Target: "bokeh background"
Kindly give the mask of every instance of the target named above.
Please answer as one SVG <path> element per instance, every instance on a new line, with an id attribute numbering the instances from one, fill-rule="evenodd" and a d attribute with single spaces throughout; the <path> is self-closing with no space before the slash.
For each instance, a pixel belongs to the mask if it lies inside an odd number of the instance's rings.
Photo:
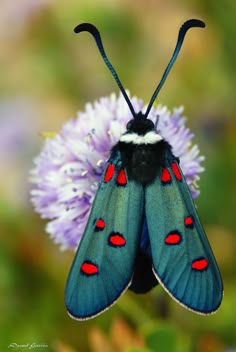
<path id="1" fill-rule="evenodd" d="M 235 112 L 236 2 L 232 0 L 217 1 L 209 0 L 95 0 L 0 0 L 0 239 L 0 350 L 4 352 L 13 349 L 10 344 L 42 344 L 48 347 L 33 347 L 36 351 L 71 352 L 117 352 L 124 351 L 207 352 L 236 351 L 236 234 L 235 230 L 236 194 L 236 119 Z M 195 139 L 206 158 L 200 184 L 201 194 L 197 201 L 198 209 L 222 273 L 225 289 L 225 296 L 221 307 L 216 314 L 206 317 L 194 314 L 177 305 L 160 287 L 145 295 L 138 296 L 128 292 L 107 312 L 91 321 L 77 322 L 68 317 L 64 305 L 64 288 L 67 275 L 74 253 L 61 251 L 45 233 L 45 222 L 34 212 L 30 203 L 28 174 L 33 165 L 32 159 L 39 153 L 44 141 L 40 132 L 57 132 L 67 120 L 76 116 L 77 111 L 82 110 L 85 103 L 117 91 L 117 87 L 100 57 L 92 38 L 88 34 L 74 35 L 73 28 L 81 22 L 92 22 L 100 29 L 106 50 L 124 85 L 130 92 L 148 102 L 166 66 L 175 44 L 179 27 L 188 18 L 198 18 L 207 22 L 206 30 L 194 29 L 189 32 L 178 60 L 157 100 L 171 109 L 176 106 L 184 105 L 189 125 L 196 135 Z M 21 346 L 16 350 L 27 350 Z"/>

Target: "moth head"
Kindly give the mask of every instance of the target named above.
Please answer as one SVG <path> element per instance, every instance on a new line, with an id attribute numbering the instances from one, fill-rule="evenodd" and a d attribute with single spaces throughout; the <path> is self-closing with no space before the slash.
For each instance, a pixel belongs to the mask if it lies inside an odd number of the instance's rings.
<path id="1" fill-rule="evenodd" d="M 143 135 L 151 131 L 153 131 L 155 130 L 155 126 L 153 122 L 149 119 L 147 119 L 141 112 L 137 114 L 135 118 L 129 121 L 126 126 L 127 130 L 127 132 L 136 133 L 139 135 Z"/>

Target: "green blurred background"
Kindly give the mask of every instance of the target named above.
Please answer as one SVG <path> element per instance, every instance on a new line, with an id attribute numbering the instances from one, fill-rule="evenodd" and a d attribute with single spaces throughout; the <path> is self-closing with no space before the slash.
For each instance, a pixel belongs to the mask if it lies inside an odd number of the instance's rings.
<path id="1" fill-rule="evenodd" d="M 45 345 L 49 347 L 33 347 L 37 351 L 70 352 L 78 351 L 87 352 L 151 351 L 160 352 L 202 352 L 236 351 L 236 247 L 235 219 L 236 203 L 236 121 L 235 112 L 236 2 L 232 0 L 218 2 L 211 0 L 95 0 L 0 0 L 0 161 L 1 165 L 0 186 L 0 351 L 16 350 L 27 350 L 27 347 L 9 347 L 10 343 Z M 204 165 L 206 169 L 200 181 L 201 194 L 197 202 L 200 215 L 220 267 L 224 281 L 225 293 L 222 305 L 217 313 L 209 317 L 199 316 L 188 311 L 173 302 L 160 286 L 147 295 L 138 296 L 128 292 L 107 312 L 95 319 L 81 323 L 72 320 L 66 313 L 63 294 L 67 274 L 74 254 L 70 252 L 61 252 L 45 233 L 45 223 L 33 210 L 29 200 L 28 171 L 33 167 L 32 158 L 38 154 L 43 143 L 40 131 L 59 131 L 62 125 L 88 102 L 118 90 L 110 74 L 102 61 L 91 37 L 86 34 L 75 36 L 72 29 L 81 22 L 92 22 L 100 29 L 106 50 L 124 85 L 130 92 L 148 102 L 173 51 L 180 25 L 188 18 L 198 18 L 207 22 L 206 30 L 194 29 L 189 32 L 178 60 L 159 96 L 159 102 L 171 108 L 184 105 L 189 125 L 196 135 L 195 139 L 206 158 Z"/>

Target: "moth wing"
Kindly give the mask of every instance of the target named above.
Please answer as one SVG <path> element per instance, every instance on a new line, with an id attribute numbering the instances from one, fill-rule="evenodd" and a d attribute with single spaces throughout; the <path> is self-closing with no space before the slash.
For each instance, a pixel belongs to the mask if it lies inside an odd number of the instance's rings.
<path id="1" fill-rule="evenodd" d="M 202 314 L 209 314 L 217 310 L 221 302 L 223 293 L 223 287 L 220 273 L 215 259 L 203 228 L 201 224 L 189 190 L 183 175 L 176 160 L 169 150 L 169 158 L 165 158 L 165 167 L 162 168 L 154 182 L 145 188 L 145 210 L 153 260 L 153 270 L 156 277 L 160 283 L 171 296 L 181 304 L 189 309 Z"/>
<path id="2" fill-rule="evenodd" d="M 69 315 L 78 320 L 87 319 L 99 314 L 113 304 L 117 299 L 128 287 L 131 281 L 133 273 L 136 254 L 138 246 L 143 210 L 143 188 L 132 180 L 128 180 L 126 172 L 122 167 L 120 152 L 116 151 L 107 164 L 95 198 L 86 228 L 72 265 L 67 281 L 65 293 L 65 302 Z"/>

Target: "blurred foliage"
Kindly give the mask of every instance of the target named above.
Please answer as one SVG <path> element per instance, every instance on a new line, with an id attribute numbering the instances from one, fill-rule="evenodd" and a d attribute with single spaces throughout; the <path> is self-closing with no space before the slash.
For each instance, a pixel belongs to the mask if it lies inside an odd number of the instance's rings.
<path id="1" fill-rule="evenodd" d="M 236 2 L 232 0 L 217 2 L 210 0 L 182 0 L 178 2 L 171 0 L 129 0 L 99 1 L 73 0 L 19 0 L 1 0 L 0 5 L 0 127 L 1 131 L 0 148 L 1 173 L 0 178 L 0 235 L 2 244 L 0 250 L 0 351 L 7 351 L 10 344 L 43 344 L 48 346 L 33 348 L 39 351 L 68 352 L 124 352 L 209 352 L 236 351 L 236 319 L 234 309 L 236 302 L 235 290 L 236 238 L 234 221 L 236 192 L 236 146 L 235 89 L 236 72 L 234 62 L 236 29 L 235 24 Z M 37 155 L 43 142 L 40 136 L 41 131 L 58 131 L 63 123 L 83 107 L 85 103 L 118 90 L 100 57 L 94 43 L 89 35 L 74 36 L 73 28 L 82 21 L 95 23 L 101 32 L 106 50 L 124 85 L 134 94 L 148 101 L 163 72 L 173 50 L 179 25 L 190 17 L 203 19 L 207 24 L 206 30 L 193 30 L 188 35 L 179 58 L 157 100 L 169 107 L 184 105 L 189 124 L 196 134 L 196 140 L 206 158 L 204 165 L 206 170 L 201 179 L 201 196 L 197 202 L 200 215 L 222 272 L 225 288 L 225 296 L 220 310 L 214 315 L 207 317 L 198 316 L 180 307 L 167 296 L 160 287 L 145 295 L 138 296 L 128 292 L 108 311 L 91 321 L 77 322 L 68 317 L 65 310 L 63 294 L 65 282 L 73 253 L 62 253 L 46 235 L 44 230 L 45 224 L 33 210 L 29 203 L 28 171 L 32 166 L 33 155 Z"/>

